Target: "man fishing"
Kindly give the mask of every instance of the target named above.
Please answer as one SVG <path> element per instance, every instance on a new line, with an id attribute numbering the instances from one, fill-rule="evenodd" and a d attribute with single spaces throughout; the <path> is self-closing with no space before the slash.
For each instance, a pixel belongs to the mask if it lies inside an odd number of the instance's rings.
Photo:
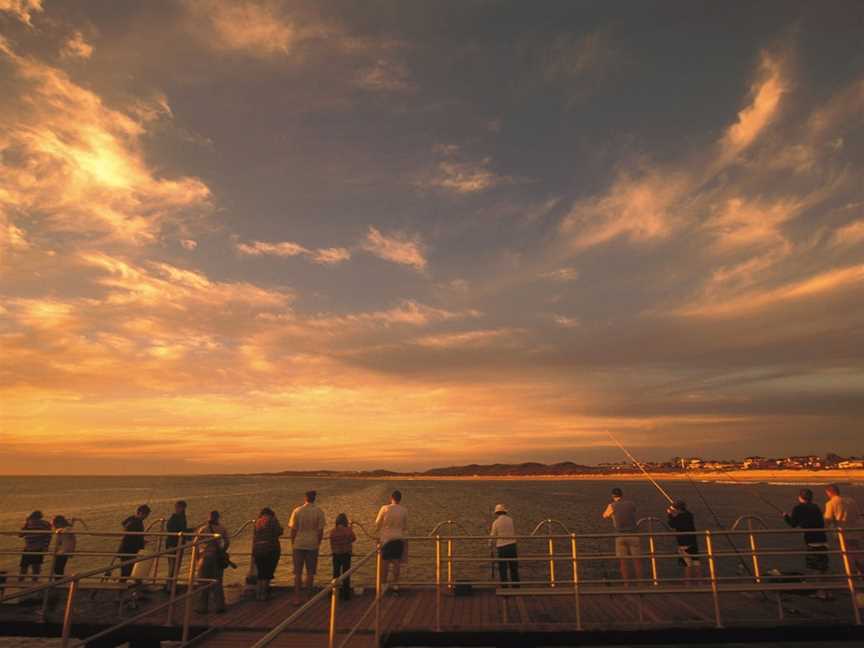
<path id="1" fill-rule="evenodd" d="M 846 496 L 841 496 L 839 486 L 830 483 L 825 489 L 828 500 L 825 506 L 824 516 L 825 522 L 844 532 L 844 536 L 847 553 L 854 569 L 864 576 L 864 557 L 861 552 L 860 541 L 857 534 L 845 532 L 845 528 L 855 528 L 862 525 L 862 516 L 857 503 L 853 498 Z"/>
<path id="2" fill-rule="evenodd" d="M 623 491 L 617 487 L 612 489 L 612 500 L 602 514 L 603 518 L 612 520 L 614 528 L 618 534 L 615 540 L 615 553 L 619 560 L 621 576 L 625 582 L 632 580 L 630 574 L 632 565 L 637 583 L 643 581 L 643 567 L 641 559 L 641 543 L 637 531 L 636 506 L 632 501 L 623 499 Z"/>
<path id="3" fill-rule="evenodd" d="M 699 555 L 698 541 L 695 531 L 695 520 L 693 514 L 687 508 L 686 502 L 678 500 L 667 509 L 667 517 L 669 526 L 678 533 L 676 537 L 678 552 L 680 556 L 679 560 L 684 567 L 684 579 L 685 585 L 697 585 L 701 577 L 701 561 Z"/>
<path id="4" fill-rule="evenodd" d="M 792 527 L 805 529 L 804 536 L 806 551 L 804 561 L 806 571 L 821 577 L 827 573 L 829 568 L 829 560 L 827 538 L 824 528 L 823 514 L 818 505 L 813 502 L 813 494 L 812 490 L 805 488 L 799 492 L 798 503 L 792 510 L 791 514 L 783 513 L 785 523 Z M 829 600 L 829 594 L 824 590 L 819 589 L 815 597 L 825 600 Z"/>

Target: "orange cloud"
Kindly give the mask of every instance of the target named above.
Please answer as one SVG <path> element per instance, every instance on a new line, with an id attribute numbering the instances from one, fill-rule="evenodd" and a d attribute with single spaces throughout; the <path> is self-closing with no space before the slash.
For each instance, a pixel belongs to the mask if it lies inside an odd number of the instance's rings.
<path id="1" fill-rule="evenodd" d="M 860 219 L 835 230 L 832 236 L 833 243 L 837 246 L 850 246 L 864 243 L 864 219 Z"/>
<path id="2" fill-rule="evenodd" d="M 0 39 L 0 57 L 11 69 L 15 94 L 10 103 L 5 104 L 1 116 L 7 133 L 0 141 L 2 168 L 0 175 L 0 208 L 20 218 L 34 219 L 37 213 L 44 229 L 73 234 L 106 237 L 129 244 L 152 243 L 166 226 L 180 223 L 195 217 L 196 209 L 208 209 L 210 192 L 205 183 L 193 178 L 170 179 L 158 177 L 145 161 L 140 142 L 150 120 L 164 114 L 164 103 L 146 107 L 135 116 L 107 107 L 97 95 L 75 83 L 61 70 L 18 55 Z"/>
<path id="3" fill-rule="evenodd" d="M 0 0 L 0 11 L 11 13 L 18 19 L 28 25 L 32 25 L 31 21 L 33 14 L 43 12 L 42 0 Z"/>
<path id="4" fill-rule="evenodd" d="M 370 226 L 367 232 L 366 239 L 361 245 L 363 250 L 384 260 L 403 265 L 410 266 L 419 271 L 425 270 L 427 263 L 419 237 L 412 237 L 399 233 L 392 234 L 388 236 L 376 228 Z"/>
<path id="5" fill-rule="evenodd" d="M 89 59 L 92 55 L 94 50 L 92 46 L 85 41 L 83 35 L 80 31 L 75 31 L 71 37 L 66 41 L 61 51 L 61 58 L 70 58 Z"/>
<path id="6" fill-rule="evenodd" d="M 242 254 L 250 256 L 272 256 L 283 257 L 304 256 L 316 263 L 324 265 L 337 265 L 351 259 L 351 252 L 346 248 L 342 247 L 320 248 L 312 250 L 294 242 L 288 241 L 272 243 L 257 241 L 250 243 L 240 243 L 236 246 L 238 251 Z"/>

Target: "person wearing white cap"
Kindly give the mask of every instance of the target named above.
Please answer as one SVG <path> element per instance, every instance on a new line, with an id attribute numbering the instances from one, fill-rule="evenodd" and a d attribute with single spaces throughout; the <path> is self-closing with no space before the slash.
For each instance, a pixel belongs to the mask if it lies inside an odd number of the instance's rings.
<path id="1" fill-rule="evenodd" d="M 509 569 L 510 583 L 517 588 L 519 580 L 517 554 L 517 545 L 515 537 L 515 528 L 513 520 L 508 514 L 506 507 L 501 504 L 496 504 L 494 511 L 495 518 L 490 529 L 491 542 L 497 553 L 500 579 L 503 586 L 507 588 L 507 578 Z"/>

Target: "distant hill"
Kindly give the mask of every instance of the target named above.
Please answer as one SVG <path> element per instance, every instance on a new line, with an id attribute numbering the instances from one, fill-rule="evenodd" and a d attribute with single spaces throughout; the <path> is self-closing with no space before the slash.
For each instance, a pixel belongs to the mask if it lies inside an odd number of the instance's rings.
<path id="1" fill-rule="evenodd" d="M 518 476 L 588 474 L 600 472 L 598 468 L 577 464 L 569 461 L 552 464 L 546 464 L 535 462 L 528 462 L 517 464 L 505 464 L 499 463 L 486 465 L 474 464 L 462 466 L 435 468 L 419 474 L 426 476 Z"/>

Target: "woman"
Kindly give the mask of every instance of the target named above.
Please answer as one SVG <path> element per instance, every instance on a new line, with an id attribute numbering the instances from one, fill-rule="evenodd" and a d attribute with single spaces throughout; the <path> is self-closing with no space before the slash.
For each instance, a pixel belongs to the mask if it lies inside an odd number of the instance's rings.
<path id="1" fill-rule="evenodd" d="M 352 546 L 356 539 L 354 532 L 349 526 L 348 516 L 344 513 L 340 513 L 336 518 L 334 527 L 330 533 L 330 541 L 333 566 L 333 579 L 338 578 L 351 568 Z M 343 579 L 340 591 L 340 599 L 349 601 L 351 594 L 350 577 Z"/>
<path id="2" fill-rule="evenodd" d="M 196 612 L 203 614 L 208 612 L 210 597 L 214 600 L 215 613 L 225 612 L 225 603 L 222 579 L 230 540 L 227 529 L 220 522 L 220 512 L 212 511 L 207 523 L 198 530 L 198 534 L 219 536 L 203 540 L 199 548 L 199 558 L 197 562 L 198 578 L 209 579 L 216 581 L 210 587 L 200 592 Z"/>
<path id="3" fill-rule="evenodd" d="M 263 601 L 269 598 L 270 581 L 272 580 L 281 555 L 281 549 L 279 537 L 283 535 L 284 530 L 272 509 L 265 507 L 261 511 L 255 523 L 252 552 L 257 572 L 257 579 L 256 600 Z"/>
<path id="4" fill-rule="evenodd" d="M 24 539 L 24 551 L 21 556 L 20 563 L 20 574 L 22 578 L 26 575 L 29 569 L 32 574 L 34 582 L 38 581 L 44 559 L 51 541 L 51 525 L 44 519 L 42 511 L 36 510 L 27 517 L 19 535 Z"/>
<path id="5" fill-rule="evenodd" d="M 52 519 L 52 524 L 56 537 L 56 547 L 54 559 L 53 572 L 54 577 L 61 578 L 64 574 L 66 565 L 69 559 L 74 554 L 76 547 L 76 535 L 71 529 L 77 520 L 74 517 L 68 520 L 62 515 L 57 515 Z"/>

